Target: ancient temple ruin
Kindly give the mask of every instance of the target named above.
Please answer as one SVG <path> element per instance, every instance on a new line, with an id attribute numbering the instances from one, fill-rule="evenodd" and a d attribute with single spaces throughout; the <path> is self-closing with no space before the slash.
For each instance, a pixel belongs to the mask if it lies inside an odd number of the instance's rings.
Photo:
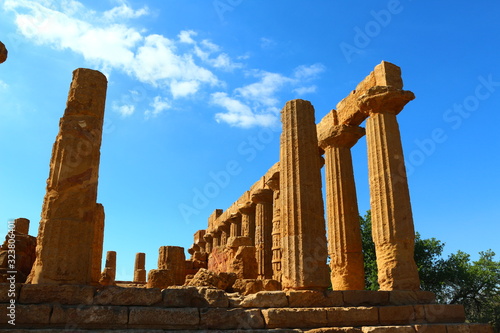
<path id="1" fill-rule="evenodd" d="M 100 267 L 103 253 L 104 206 L 96 202 L 100 147 L 107 85 L 105 76 L 94 70 L 78 69 L 74 72 L 67 104 L 53 150 L 39 231 L 36 239 L 27 237 L 29 221 L 18 218 L 1 249 L 8 252 L 9 237 L 26 243 L 26 253 L 18 253 L 26 281 L 12 279 L 7 262 L 1 261 L 0 273 L 5 283 L 0 284 L 0 329 L 21 328 L 67 332 L 106 331 L 162 332 L 166 330 L 213 330 L 267 332 L 432 333 L 489 333 L 493 330 L 486 324 L 466 324 L 463 306 L 435 304 L 433 293 L 420 290 L 418 272 L 413 257 L 415 235 L 397 115 L 414 96 L 412 92 L 403 90 L 400 67 L 382 61 L 357 87 L 320 121 L 316 121 L 314 108 L 310 102 L 298 99 L 287 102 L 281 112 L 282 128 L 279 160 L 226 210 L 217 209 L 209 216 L 207 228 L 195 232 L 193 245 L 189 249 L 190 258 L 186 260 L 183 247 L 160 246 L 157 269 L 145 271 L 145 253 L 136 253 L 133 282 L 116 281 L 116 251 L 107 252 L 105 267 Z M 351 154 L 351 149 L 363 136 L 367 139 L 369 179 L 374 243 L 376 248 L 380 291 L 365 291 L 362 245 Z M 322 194 L 322 178 L 320 170 L 325 166 L 326 198 Z M 6 60 L 6 52 L 0 43 L 0 60 Z M 366 130 L 360 126 L 366 119 Z"/>

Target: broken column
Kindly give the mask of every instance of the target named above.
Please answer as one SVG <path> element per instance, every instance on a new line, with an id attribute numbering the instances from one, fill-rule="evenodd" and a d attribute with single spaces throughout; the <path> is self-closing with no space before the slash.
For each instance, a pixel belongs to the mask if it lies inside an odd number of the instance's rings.
<path id="1" fill-rule="evenodd" d="M 173 246 L 163 246 L 159 248 L 158 266 L 158 270 L 168 270 L 172 272 L 173 279 L 175 285 L 183 285 L 185 281 L 186 272 L 185 255 L 183 247 Z"/>
<path id="2" fill-rule="evenodd" d="M 330 258 L 332 290 L 363 290 L 365 286 L 364 277 L 364 266 L 358 208 L 351 152 L 351 147 L 365 134 L 365 130 L 358 126 L 338 125 L 336 111 L 332 110 L 318 125 L 318 133 L 319 145 L 325 152 L 326 201 L 328 225 L 328 251 Z"/>
<path id="3" fill-rule="evenodd" d="M 134 268 L 134 277 L 133 281 L 139 283 L 145 283 L 146 281 L 145 257 L 145 253 L 136 253 Z"/>
<path id="4" fill-rule="evenodd" d="M 114 285 L 115 283 L 116 271 L 116 252 L 114 251 L 108 251 L 106 255 L 106 257 L 105 266 L 100 278 L 99 283 L 102 285 Z"/>
<path id="5" fill-rule="evenodd" d="M 92 285 L 98 285 L 101 277 L 101 268 L 103 248 L 104 234 L 104 229 L 105 215 L 104 208 L 102 204 L 96 204 L 94 215 L 94 234 L 92 248 Z"/>
<path id="6" fill-rule="evenodd" d="M 18 218 L 14 220 L 14 226 L 13 230 L 19 233 L 24 234 L 29 234 L 29 227 L 30 223 L 29 219 L 23 218 Z"/>
<path id="7" fill-rule="evenodd" d="M 2 63 L 6 61 L 8 56 L 8 52 L 4 44 L 0 41 L 0 63 Z"/>
<path id="8" fill-rule="evenodd" d="M 254 244 L 255 234 L 255 206 L 252 201 L 248 201 L 238 206 L 239 211 L 241 214 L 241 236 L 247 237 L 251 239 L 251 244 Z"/>
<path id="9" fill-rule="evenodd" d="M 58 135 L 53 148 L 46 194 L 44 199 L 38 236 L 37 257 L 30 278 L 31 283 L 62 284 L 92 284 L 93 257 L 100 252 L 93 249 L 93 244 L 102 244 L 102 242 L 94 239 L 98 233 L 94 232 L 96 220 L 95 215 L 98 210 L 96 204 L 101 141 L 107 83 L 106 77 L 98 71 L 80 68 L 74 71 L 65 112 L 60 122 Z"/>
<path id="10" fill-rule="evenodd" d="M 272 237 L 273 201 L 273 191 L 270 189 L 258 189 L 252 193 L 251 199 L 255 204 L 255 242 L 257 265 L 257 275 L 259 279 L 272 279 L 273 272 L 272 269 Z"/>
<path id="11" fill-rule="evenodd" d="M 376 68 L 375 74 L 386 79 L 385 85 L 372 88 L 363 96 L 359 100 L 360 109 L 369 115 L 366 125 L 366 134 L 368 150 L 369 181 L 371 200 L 372 232 L 376 251 L 378 271 L 378 279 L 381 290 L 418 290 L 420 286 L 418 273 L 414 258 L 414 239 L 415 235 L 400 132 L 396 116 L 410 100 L 414 99 L 413 93 L 402 90 L 402 83 L 399 67 L 388 63 L 383 63 Z"/>
<path id="12" fill-rule="evenodd" d="M 272 268 L 273 274 L 272 279 L 277 281 L 281 281 L 281 256 L 282 258 L 281 249 L 281 224 L 280 226 L 281 216 L 280 212 L 281 206 L 279 184 L 279 172 L 276 172 L 266 183 L 266 185 L 273 190 L 273 209 L 272 232 Z"/>
<path id="13" fill-rule="evenodd" d="M 287 102 L 281 113 L 283 128 L 281 137 L 280 158 L 280 179 L 282 250 L 282 285 L 284 289 L 326 289 L 329 285 L 329 274 L 326 262 L 327 258 L 327 246 L 323 202 L 321 187 L 320 160 L 314 112 L 313 106 L 307 101 L 298 99 Z"/>

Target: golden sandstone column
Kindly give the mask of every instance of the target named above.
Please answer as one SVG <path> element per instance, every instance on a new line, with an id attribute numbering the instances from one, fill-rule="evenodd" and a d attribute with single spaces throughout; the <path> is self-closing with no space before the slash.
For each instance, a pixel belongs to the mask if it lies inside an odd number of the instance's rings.
<path id="1" fill-rule="evenodd" d="M 281 227 L 280 223 L 281 215 L 280 211 L 281 207 L 279 184 L 279 172 L 276 172 L 266 183 L 273 191 L 273 211 L 272 244 L 272 263 L 273 275 L 272 279 L 276 280 L 281 282 L 281 256 L 282 258 L 281 249 Z"/>
<path id="2" fill-rule="evenodd" d="M 258 270 L 257 273 L 259 279 L 271 279 L 273 274 L 272 267 L 272 230 L 273 208 L 272 201 L 273 203 L 273 191 L 269 189 L 259 189 L 252 193 L 252 201 L 256 204 L 255 223 L 255 241 L 257 265 Z"/>
<path id="3" fill-rule="evenodd" d="M 98 234 L 101 238 L 101 233 L 95 232 L 96 214 L 100 214 L 100 208 L 96 203 L 101 141 L 107 83 L 106 77 L 98 71 L 80 68 L 74 71 L 65 113 L 61 119 L 59 133 L 53 148 L 46 194 L 44 199 L 38 236 L 36 259 L 31 272 L 30 281 L 35 284 L 92 284 L 93 258 L 103 250 L 93 250 L 93 246 L 102 246 L 102 240 L 94 239 Z"/>
<path id="4" fill-rule="evenodd" d="M 206 233 L 203 237 L 206 242 L 205 249 L 205 251 L 209 254 L 211 253 L 213 246 L 213 240 L 214 238 L 212 233 Z"/>
<path id="5" fill-rule="evenodd" d="M 146 283 L 147 278 L 146 280 L 145 259 L 145 253 L 136 253 L 134 268 L 134 277 L 133 281 L 136 282 L 142 283 Z"/>
<path id="6" fill-rule="evenodd" d="M 252 244 L 254 244 L 255 238 L 255 209 L 256 211 L 255 205 L 251 202 L 247 202 L 237 207 L 242 215 L 241 228 L 241 235 L 245 237 L 250 237 Z"/>
<path id="7" fill-rule="evenodd" d="M 331 279 L 333 290 L 363 290 L 365 286 L 364 277 L 364 266 L 358 208 L 351 152 L 351 147 L 365 134 L 365 130 L 359 126 L 338 125 L 336 118 L 336 111 L 332 110 L 330 115 L 324 118 L 328 123 L 324 131 L 319 134 L 319 145 L 325 152 L 325 162 L 326 192 L 328 227 L 328 250 L 330 257 Z"/>
<path id="8" fill-rule="evenodd" d="M 370 114 L 366 124 L 366 133 L 368 149 L 369 182 L 370 186 L 373 239 L 376 247 L 379 286 L 381 290 L 418 290 L 420 286 L 418 273 L 414 258 L 414 227 L 400 133 L 396 116 L 410 100 L 414 99 L 413 93 L 401 90 L 402 82 L 400 87 L 387 86 L 371 88 L 360 100 L 360 109 Z"/>
<path id="9" fill-rule="evenodd" d="M 239 213 L 233 213 L 230 218 L 229 220 L 230 224 L 230 237 L 236 237 L 241 236 L 242 214 L 238 212 Z"/>
<path id="10" fill-rule="evenodd" d="M 282 242 L 282 285 L 284 289 L 326 289 L 329 285 L 329 272 L 326 264 L 327 254 L 327 248 L 323 201 L 321 189 L 320 159 L 313 106 L 307 101 L 298 99 L 287 102 L 281 113 L 283 128 L 281 138 L 280 161 L 280 179 Z"/>

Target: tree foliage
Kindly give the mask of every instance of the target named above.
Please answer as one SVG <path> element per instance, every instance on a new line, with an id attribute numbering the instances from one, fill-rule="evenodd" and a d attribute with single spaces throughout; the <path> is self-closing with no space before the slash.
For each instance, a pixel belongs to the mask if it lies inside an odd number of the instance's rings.
<path id="1" fill-rule="evenodd" d="M 478 261 L 471 261 L 469 254 L 459 251 L 444 258 L 442 255 L 445 244 L 436 238 L 422 239 L 419 233 L 415 234 L 415 259 L 419 272 L 421 283 L 421 289 L 434 292 L 438 302 L 446 304 L 462 304 L 465 308 L 467 319 L 472 322 L 480 322 L 493 324 L 497 333 L 500 327 L 500 261 L 495 261 L 495 253 L 491 250 L 480 252 Z M 376 255 L 371 233 L 371 214 L 369 210 L 366 215 L 360 218 L 365 268 L 365 274 L 366 288 L 370 290 L 378 290 Z"/>

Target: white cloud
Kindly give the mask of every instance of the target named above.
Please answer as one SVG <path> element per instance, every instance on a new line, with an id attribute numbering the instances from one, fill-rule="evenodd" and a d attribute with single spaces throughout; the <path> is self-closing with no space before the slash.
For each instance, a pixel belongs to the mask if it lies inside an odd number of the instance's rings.
<path id="1" fill-rule="evenodd" d="M 277 73 L 273 73 L 262 71 L 258 71 L 253 75 L 260 78 L 260 81 L 248 85 L 235 90 L 236 93 L 246 99 L 260 103 L 266 106 L 274 106 L 279 102 L 276 94 L 286 83 L 292 83 L 293 80 L 287 77 Z"/>
<path id="2" fill-rule="evenodd" d="M 192 36 L 196 36 L 198 34 L 194 31 L 190 30 L 184 30 L 179 33 L 178 37 L 180 41 L 180 42 L 188 44 L 195 44 L 195 42 L 192 38 Z"/>
<path id="3" fill-rule="evenodd" d="M 325 70 L 325 67 L 321 64 L 317 63 L 309 66 L 303 65 L 299 66 L 294 70 L 294 74 L 293 75 L 296 79 L 303 80 L 308 80 L 316 78 L 317 76 Z"/>
<path id="4" fill-rule="evenodd" d="M 272 48 L 278 44 L 273 40 L 268 38 L 263 37 L 259 40 L 261 41 L 261 45 L 260 45 L 262 49 L 268 49 Z"/>
<path id="5" fill-rule="evenodd" d="M 145 111 L 145 115 L 147 119 L 158 116 L 160 114 L 164 111 L 171 108 L 171 105 L 167 99 L 160 96 L 156 96 L 153 101 L 150 105 L 152 108 L 152 110 L 149 110 Z"/>
<path id="6" fill-rule="evenodd" d="M 119 105 L 116 103 L 114 103 L 112 107 L 113 107 L 113 110 L 117 111 L 123 117 L 128 117 L 132 115 L 135 111 L 135 106 L 129 104 Z"/>
<path id="7" fill-rule="evenodd" d="M 199 82 L 194 80 L 190 80 L 192 81 L 183 81 L 181 82 L 173 81 L 170 87 L 173 98 L 185 97 L 196 93 L 199 89 Z"/>
<path id="8" fill-rule="evenodd" d="M 3 90 L 7 89 L 9 86 L 8 84 L 1 80 L 0 81 L 0 89 Z"/>
<path id="9" fill-rule="evenodd" d="M 120 19 L 132 19 L 140 17 L 149 14 L 149 10 L 146 6 L 138 10 L 134 10 L 125 4 L 120 5 L 122 6 L 111 8 L 113 9 L 103 12 L 103 16 L 106 20 L 110 20 L 112 21 Z"/>
<path id="10" fill-rule="evenodd" d="M 304 86 L 296 88 L 293 91 L 299 95 L 303 95 L 316 92 L 317 88 L 317 86 L 313 85 L 309 86 Z"/>

